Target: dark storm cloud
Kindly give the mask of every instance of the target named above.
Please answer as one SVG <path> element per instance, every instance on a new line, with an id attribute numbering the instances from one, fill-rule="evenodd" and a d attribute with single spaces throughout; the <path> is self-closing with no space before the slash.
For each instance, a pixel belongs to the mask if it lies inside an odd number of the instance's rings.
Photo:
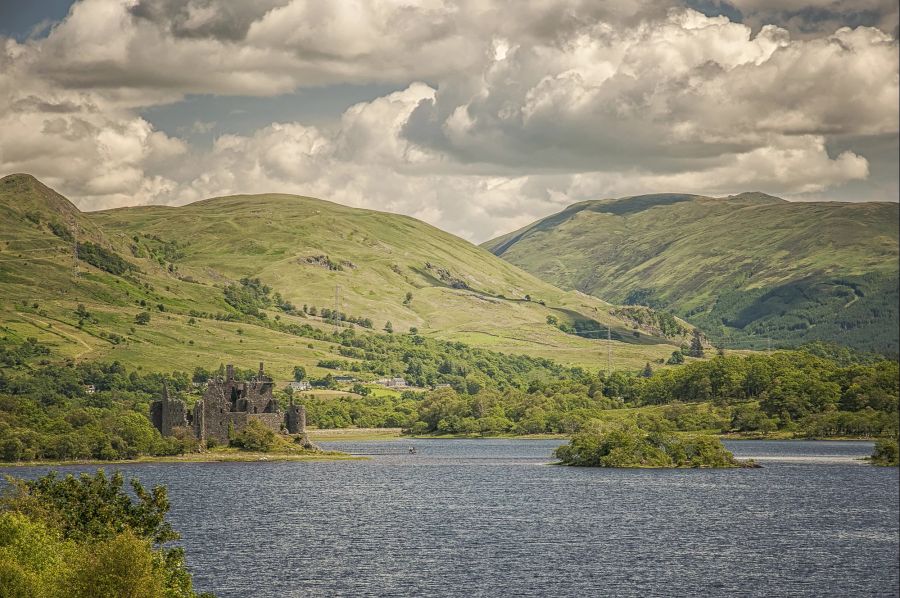
<path id="1" fill-rule="evenodd" d="M 707 14 L 724 14 L 733 20 L 746 23 L 756 31 L 766 24 L 773 24 L 786 29 L 796 36 L 806 37 L 832 33 L 842 27 L 876 27 L 897 37 L 899 3 L 895 0 L 688 0 L 688 4 Z"/>
<path id="2" fill-rule="evenodd" d="M 288 4 L 290 0 L 255 0 L 251 2 L 234 0 L 141 0 L 129 10 L 135 18 L 147 20 L 169 31 L 176 37 L 193 38 L 212 38 L 234 42 L 244 39 L 252 23 L 260 19 L 271 9 Z"/>

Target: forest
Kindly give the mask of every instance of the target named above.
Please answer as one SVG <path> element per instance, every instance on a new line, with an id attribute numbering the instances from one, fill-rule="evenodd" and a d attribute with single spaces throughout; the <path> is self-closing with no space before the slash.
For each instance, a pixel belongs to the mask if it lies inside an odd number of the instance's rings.
<path id="1" fill-rule="evenodd" d="M 400 427 L 410 434 L 482 435 L 573 434 L 590 420 L 631 420 L 671 431 L 753 435 L 780 433 L 804 438 L 883 437 L 898 434 L 898 362 L 834 349 L 818 344 L 802 350 L 746 355 L 723 355 L 678 366 L 630 372 L 591 372 L 529 357 L 511 356 L 411 335 L 356 335 L 349 329 L 332 335 L 348 354 L 347 369 L 373 374 L 400 373 L 422 387 L 441 383 L 442 388 L 398 393 L 364 393 L 359 382 L 347 396 L 317 396 L 315 391 L 294 397 L 306 406 L 309 425 L 322 428 L 368 427 Z M 198 399 L 202 383 L 217 372 L 198 367 L 192 372 L 159 373 L 130 370 L 119 363 L 49 363 L 41 359 L 45 352 L 39 342 L 29 341 L 21 344 L 0 346 L 0 459 L 7 461 L 131 458 L 142 455 L 173 455 L 196 449 L 189 439 L 164 438 L 149 424 L 149 403 L 157 397 L 165 379 L 170 389 L 190 404 Z M 286 402 L 290 391 L 284 386 L 277 394 Z M 249 377 L 253 372 L 238 369 L 238 377 Z"/>

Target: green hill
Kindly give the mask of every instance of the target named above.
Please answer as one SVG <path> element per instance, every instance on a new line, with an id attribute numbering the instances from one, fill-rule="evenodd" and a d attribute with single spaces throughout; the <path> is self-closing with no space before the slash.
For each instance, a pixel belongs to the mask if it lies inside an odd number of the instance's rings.
<path id="1" fill-rule="evenodd" d="M 722 198 L 672 194 L 649 195 L 579 203 L 523 228 L 483 244 L 492 253 L 561 288 L 574 289 L 617 303 L 644 305 L 669 311 L 702 328 L 712 338 L 733 346 L 763 348 L 771 337 L 773 344 L 788 345 L 823 339 L 862 349 L 896 354 L 898 350 L 898 203 L 793 203 L 757 192 Z"/>
<path id="2" fill-rule="evenodd" d="M 508 353 L 550 358 L 562 363 L 596 368 L 606 363 L 605 329 L 611 328 L 614 367 L 634 369 L 669 355 L 686 331 L 660 337 L 656 328 L 614 315 L 615 307 L 593 297 L 552 286 L 476 246 L 409 217 L 350 208 L 310 198 L 287 195 L 236 196 L 206 200 L 183 207 L 140 207 L 85 213 L 29 175 L 11 175 L 0 180 L 0 343 L 15 343 L 31 337 L 51 347 L 52 354 L 83 360 L 101 358 L 157 371 L 192 370 L 195 366 L 214 367 L 225 360 L 248 366 L 264 360 L 277 377 L 287 377 L 294 365 L 305 365 L 313 376 L 328 372 L 316 365 L 325 360 L 346 359 L 337 342 L 287 333 L 286 327 L 306 325 L 329 332 L 336 326 L 330 310 L 340 311 L 339 328 L 353 327 L 360 333 L 380 333 L 388 321 L 398 334 L 415 327 L 422 336 Z M 140 313 L 150 314 L 146 325 L 134 321 Z"/>

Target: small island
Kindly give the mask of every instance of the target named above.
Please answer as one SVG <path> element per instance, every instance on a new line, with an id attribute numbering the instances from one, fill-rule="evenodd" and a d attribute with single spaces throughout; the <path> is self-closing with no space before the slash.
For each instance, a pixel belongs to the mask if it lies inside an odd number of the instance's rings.
<path id="1" fill-rule="evenodd" d="M 895 467 L 900 466 L 900 449 L 898 449 L 898 439 L 894 437 L 890 438 L 883 438 L 876 441 L 873 452 L 869 460 L 873 465 L 884 466 L 891 466 Z"/>
<path id="2" fill-rule="evenodd" d="M 554 452 L 562 464 L 575 466 L 623 468 L 720 468 L 759 467 L 754 462 L 737 460 L 731 452 L 726 449 L 718 438 L 706 434 L 680 435 L 649 426 L 645 428 L 632 421 L 604 422 L 592 420 L 573 436 L 569 444 L 560 447 Z"/>

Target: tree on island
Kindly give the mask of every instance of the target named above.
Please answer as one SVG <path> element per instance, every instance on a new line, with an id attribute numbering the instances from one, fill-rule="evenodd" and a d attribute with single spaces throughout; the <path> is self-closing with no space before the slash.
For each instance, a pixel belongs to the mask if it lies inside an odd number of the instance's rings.
<path id="1" fill-rule="evenodd" d="M 725 449 L 720 440 L 713 436 L 700 434 L 684 437 L 666 431 L 666 424 L 659 418 L 646 418 L 640 425 L 632 421 L 604 422 L 592 420 L 583 426 L 572 438 L 569 444 L 560 447 L 554 452 L 563 464 L 577 466 L 626 468 L 642 467 L 665 468 L 701 467 L 726 468 L 752 466 L 752 463 L 744 463 L 735 459 L 732 453 Z"/>
<path id="2" fill-rule="evenodd" d="M 873 464 L 885 466 L 896 466 L 900 465 L 900 449 L 898 449 L 898 438 L 883 438 L 876 441 L 873 453 L 870 459 Z"/>

